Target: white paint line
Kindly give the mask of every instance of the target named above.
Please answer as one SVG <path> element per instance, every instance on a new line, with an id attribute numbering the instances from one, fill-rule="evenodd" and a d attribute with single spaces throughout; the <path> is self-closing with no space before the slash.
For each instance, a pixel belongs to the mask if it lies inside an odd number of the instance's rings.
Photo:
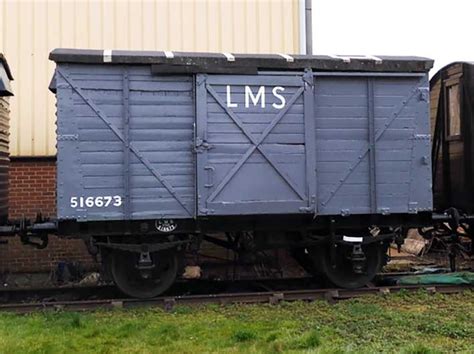
<path id="1" fill-rule="evenodd" d="M 328 56 L 334 59 L 337 59 L 342 60 L 347 63 L 350 63 L 351 59 L 350 57 L 344 56 L 335 55 L 329 54 Z"/>
<path id="2" fill-rule="evenodd" d="M 372 55 L 366 55 L 366 57 L 375 61 L 377 65 L 378 64 L 381 64 L 383 60 L 380 58 L 376 56 Z"/>
<path id="3" fill-rule="evenodd" d="M 286 59 L 287 62 L 294 62 L 294 58 L 291 56 L 287 54 L 279 53 L 277 54 L 279 55 L 285 59 Z"/>
<path id="4" fill-rule="evenodd" d="M 361 237 L 357 237 L 343 236 L 343 241 L 348 242 L 356 243 L 360 243 L 363 242 L 363 238 Z"/>
<path id="5" fill-rule="evenodd" d="M 112 62 L 112 50 L 111 50 L 108 49 L 103 51 L 103 61 L 104 63 L 108 63 Z"/>
<path id="6" fill-rule="evenodd" d="M 235 60 L 235 58 L 231 53 L 225 52 L 223 54 L 227 59 L 227 61 L 232 62 L 236 61 Z"/>

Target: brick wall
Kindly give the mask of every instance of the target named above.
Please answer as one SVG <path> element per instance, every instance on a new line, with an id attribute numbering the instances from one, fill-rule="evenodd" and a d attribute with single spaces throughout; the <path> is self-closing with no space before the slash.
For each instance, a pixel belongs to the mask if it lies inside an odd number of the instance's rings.
<path id="1" fill-rule="evenodd" d="M 9 211 L 9 217 L 11 220 L 25 217 L 30 219 L 34 218 L 39 211 L 45 216 L 50 217 L 54 217 L 56 213 L 55 188 L 56 178 L 56 169 L 55 160 L 51 158 L 35 159 L 18 159 L 12 158 L 10 166 L 10 181 L 9 196 L 10 200 Z"/>
<path id="2" fill-rule="evenodd" d="M 44 217 L 55 217 L 56 211 L 55 191 L 56 179 L 56 166 L 54 158 L 12 158 L 10 169 L 10 191 L 9 216 L 11 220 L 25 217 L 34 219 L 37 213 L 41 212 Z M 0 272 L 47 272 L 55 268 L 58 261 L 79 261 L 88 269 L 97 268 L 94 260 L 88 253 L 82 240 L 68 239 L 61 239 L 54 236 L 50 236 L 48 248 L 42 250 L 38 250 L 30 246 L 23 246 L 18 238 L 10 238 L 8 244 L 0 246 Z"/>

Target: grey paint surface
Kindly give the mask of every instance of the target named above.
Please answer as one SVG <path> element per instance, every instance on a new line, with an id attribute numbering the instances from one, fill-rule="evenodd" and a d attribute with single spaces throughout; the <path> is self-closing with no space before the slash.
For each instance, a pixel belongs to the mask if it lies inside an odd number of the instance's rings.
<path id="1" fill-rule="evenodd" d="M 258 75 L 206 75 L 168 76 L 151 75 L 150 66 L 65 64 L 59 63 L 55 83 L 58 102 L 58 218 L 84 221 L 133 219 L 192 218 L 208 215 L 275 214 L 309 214 L 326 215 L 386 213 L 414 213 L 432 208 L 428 100 L 428 80 L 426 74 L 400 73 L 262 73 Z M 71 207 L 71 197 L 86 197 L 121 196 L 122 205 L 105 207 L 93 202 L 93 206 Z M 262 86 L 265 93 L 256 100 Z"/>
<path id="2" fill-rule="evenodd" d="M 429 85 L 427 75 L 403 77 L 365 76 L 315 77 L 315 108 L 318 190 L 318 210 L 320 214 L 406 213 L 432 209 L 429 122 Z"/>
<path id="3" fill-rule="evenodd" d="M 62 65 L 56 71 L 56 81 L 58 105 L 58 218 L 76 218 L 80 220 L 141 219 L 166 217 L 187 218 L 194 216 L 195 177 L 192 148 L 194 117 L 192 78 L 171 76 L 159 77 L 149 75 L 149 67 Z M 71 197 L 94 197 L 119 196 L 123 199 L 121 205 L 100 206 L 71 208 Z M 126 95 L 129 103 L 124 104 Z"/>
<path id="4" fill-rule="evenodd" d="M 306 89 L 302 75 L 278 76 L 265 75 L 255 76 L 202 76 L 197 77 L 197 139 L 208 144 L 205 149 L 199 149 L 197 156 L 199 215 L 226 215 L 310 212 L 314 210 L 314 199 L 307 187 L 314 184 L 315 178 L 313 162 L 315 151 L 306 149 L 307 138 L 313 142 L 314 138 L 311 134 L 304 134 L 312 131 L 313 121 L 311 112 L 305 112 L 305 102 L 313 100 L 311 86 Z M 245 95 L 245 90 L 250 90 L 256 95 L 263 85 L 265 92 L 256 105 L 251 102 L 249 94 Z M 286 105 L 280 109 L 281 100 L 272 93 L 274 87 L 282 87 L 276 92 L 284 97 Z M 230 104 L 237 107 L 228 107 L 226 87 L 230 87 Z M 265 108 L 261 107 L 265 99 Z"/>

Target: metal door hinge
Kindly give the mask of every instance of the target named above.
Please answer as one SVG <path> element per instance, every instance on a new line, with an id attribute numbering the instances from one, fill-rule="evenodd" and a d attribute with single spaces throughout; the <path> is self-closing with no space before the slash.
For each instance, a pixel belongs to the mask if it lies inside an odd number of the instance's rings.
<path id="1" fill-rule="evenodd" d="M 78 134 L 61 134 L 63 135 L 58 135 L 57 138 L 58 141 L 73 141 L 78 140 L 79 137 Z"/>

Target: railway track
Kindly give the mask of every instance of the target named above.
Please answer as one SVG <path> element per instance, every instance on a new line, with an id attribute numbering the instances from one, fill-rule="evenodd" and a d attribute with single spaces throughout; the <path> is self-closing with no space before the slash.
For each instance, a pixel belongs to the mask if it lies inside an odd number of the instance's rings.
<path id="1" fill-rule="evenodd" d="M 386 295 L 402 291 L 413 292 L 423 289 L 432 294 L 438 293 L 447 294 L 459 293 L 468 290 L 474 290 L 474 285 L 435 285 L 392 286 L 374 287 L 349 290 L 350 289 L 313 289 L 280 291 L 233 293 L 175 296 L 166 296 L 149 299 L 135 299 L 123 298 L 73 301 L 47 301 L 23 303 L 12 303 L 0 305 L 0 311 L 4 311 L 20 313 L 26 313 L 41 310 L 49 310 L 84 311 L 100 309 L 134 308 L 145 307 L 159 307 L 170 310 L 179 305 L 184 306 L 210 304 L 253 304 L 264 303 L 277 304 L 283 301 L 304 301 L 325 300 L 331 303 L 358 297 L 370 295 Z"/>

